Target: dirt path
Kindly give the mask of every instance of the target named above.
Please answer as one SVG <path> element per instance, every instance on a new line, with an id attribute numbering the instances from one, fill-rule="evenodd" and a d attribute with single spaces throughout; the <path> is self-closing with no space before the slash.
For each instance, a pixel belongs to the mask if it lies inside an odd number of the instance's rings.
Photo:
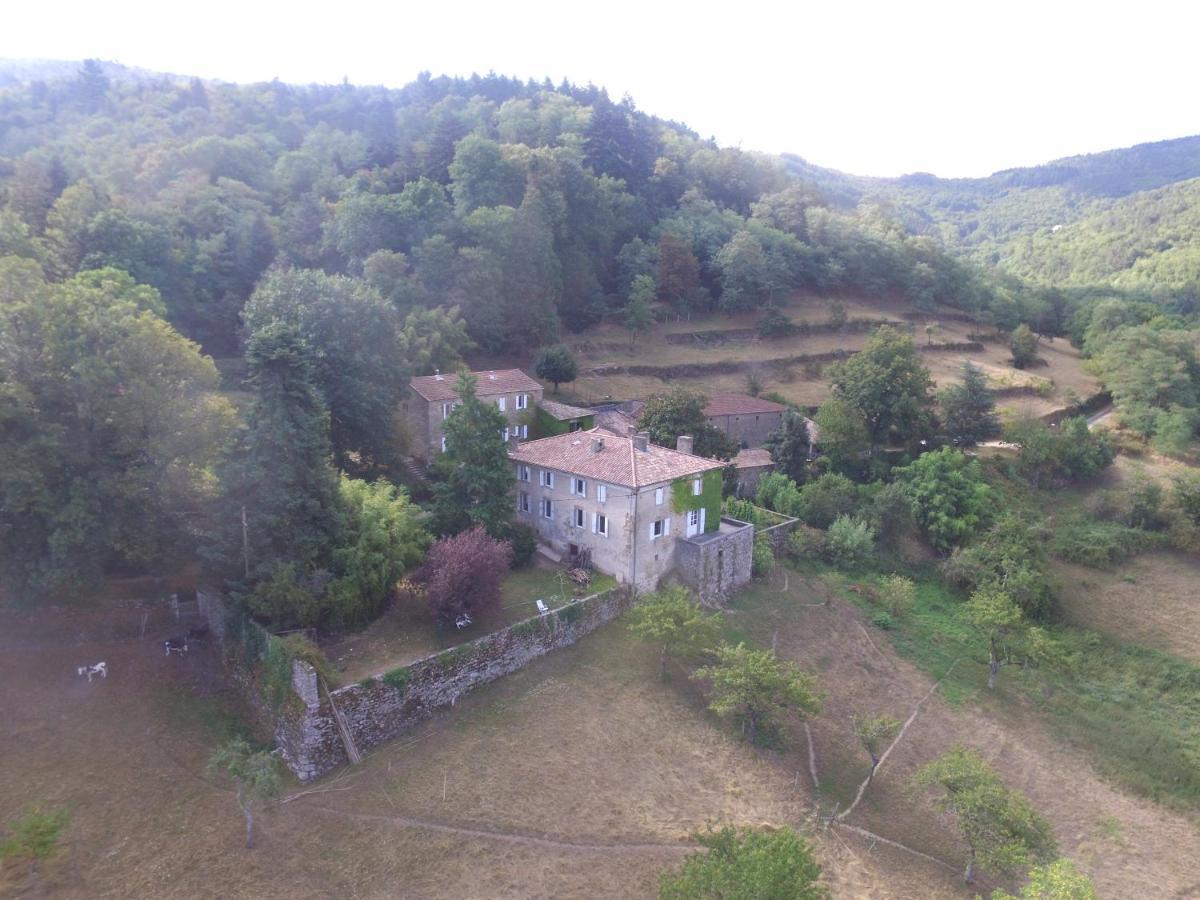
<path id="1" fill-rule="evenodd" d="M 959 742 L 975 747 L 996 766 L 1009 784 L 1027 794 L 1036 808 L 1052 822 L 1061 850 L 1093 878 L 1102 897 L 1189 897 L 1200 889 L 1200 837 L 1193 819 L 1122 792 L 1096 776 L 1083 751 L 1061 744 L 1033 710 L 1022 709 L 1017 699 L 985 697 L 983 690 L 978 698 L 951 708 L 940 695 L 931 696 L 902 742 L 896 744 L 887 768 L 877 775 L 848 822 L 943 860 L 959 861 L 965 852 L 951 828 L 923 801 L 915 800 L 908 786 L 917 768 Z M 821 765 L 820 780 L 832 782 L 830 795 L 845 807 L 870 765 L 852 735 L 850 717 L 853 712 L 887 713 L 903 720 L 928 691 L 934 680 L 897 655 L 886 642 L 874 642 L 890 659 L 883 665 L 860 631 L 862 616 L 856 608 L 840 599 L 827 608 L 802 606 L 813 597 L 802 585 L 794 585 L 795 607 L 775 614 L 768 627 L 777 629 L 780 654 L 818 672 L 826 694 L 825 712 L 811 723 Z"/>

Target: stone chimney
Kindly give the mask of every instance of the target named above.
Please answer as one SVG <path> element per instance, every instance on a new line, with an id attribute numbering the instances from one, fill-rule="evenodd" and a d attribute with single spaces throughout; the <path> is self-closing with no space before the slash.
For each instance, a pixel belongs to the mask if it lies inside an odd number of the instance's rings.
<path id="1" fill-rule="evenodd" d="M 633 437 L 633 443 L 634 449 L 644 452 L 648 451 L 649 437 L 649 432 L 637 432 Z"/>
<path id="2" fill-rule="evenodd" d="M 677 451 L 688 454 L 694 454 L 694 438 L 689 435 L 680 435 L 677 439 Z"/>
<path id="3" fill-rule="evenodd" d="M 593 453 L 598 453 L 604 448 L 604 442 L 603 438 L 597 437 L 592 437 L 590 444 L 590 451 Z"/>

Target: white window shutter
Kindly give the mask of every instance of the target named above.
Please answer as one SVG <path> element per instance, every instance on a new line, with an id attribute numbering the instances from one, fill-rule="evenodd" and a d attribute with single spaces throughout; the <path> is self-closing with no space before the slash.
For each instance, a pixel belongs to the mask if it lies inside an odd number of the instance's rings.
<path id="1" fill-rule="evenodd" d="M 664 520 L 664 535 L 670 535 L 670 519 L 669 517 Z"/>

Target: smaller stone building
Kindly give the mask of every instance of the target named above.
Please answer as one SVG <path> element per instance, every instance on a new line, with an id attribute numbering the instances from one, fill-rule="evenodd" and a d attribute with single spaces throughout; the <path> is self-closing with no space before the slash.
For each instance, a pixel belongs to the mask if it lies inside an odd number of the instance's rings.
<path id="1" fill-rule="evenodd" d="M 412 437 L 413 457 L 427 461 L 445 450 L 442 423 L 459 401 L 456 388 L 457 374 L 439 374 L 411 378 L 404 413 Z M 519 369 L 472 372 L 476 382 L 476 397 L 494 403 L 510 423 L 505 439 L 528 439 L 538 405 L 542 402 L 543 388 L 539 382 Z"/>
<path id="2" fill-rule="evenodd" d="M 730 393 L 713 395 L 703 411 L 708 423 L 721 431 L 742 449 L 760 447 L 772 433 L 779 430 L 786 407 L 778 403 L 745 394 Z"/>
<path id="3" fill-rule="evenodd" d="M 764 448 L 752 448 L 740 450 L 733 460 L 736 469 L 737 479 L 737 496 L 744 498 L 752 498 L 756 495 L 759 482 L 763 476 L 774 469 L 774 462 L 769 451 Z"/>

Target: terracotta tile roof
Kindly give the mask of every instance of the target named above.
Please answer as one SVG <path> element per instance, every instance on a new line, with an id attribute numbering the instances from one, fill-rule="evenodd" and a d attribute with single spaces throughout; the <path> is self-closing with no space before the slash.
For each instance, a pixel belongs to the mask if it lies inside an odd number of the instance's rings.
<path id="1" fill-rule="evenodd" d="M 661 483 L 723 467 L 723 462 L 709 459 L 650 444 L 646 451 L 635 450 L 632 437 L 618 436 L 599 427 L 522 443 L 510 450 L 509 455 L 515 461 L 626 487 L 635 488 Z M 592 439 L 600 439 L 604 445 L 597 451 L 592 450 Z"/>
<path id="2" fill-rule="evenodd" d="M 708 403 L 703 412 L 706 417 L 770 413 L 781 413 L 787 408 L 781 404 L 744 394 L 731 393 L 716 395 L 710 398 Z"/>
<path id="3" fill-rule="evenodd" d="M 740 450 L 733 460 L 737 468 L 753 468 L 769 466 L 773 465 L 773 460 L 769 451 L 763 448 L 751 448 Z"/>
<path id="4" fill-rule="evenodd" d="M 543 389 L 540 383 L 519 369 L 471 372 L 477 378 L 476 396 L 487 396 L 508 393 L 537 391 Z M 410 381 L 410 387 L 425 400 L 432 402 L 452 400 L 458 397 L 455 387 L 458 375 L 451 373 L 441 375 L 412 377 Z"/>
<path id="5" fill-rule="evenodd" d="M 564 421 L 594 415 L 595 411 L 589 408 L 576 407 L 571 405 L 543 399 L 538 405 L 546 412 L 557 420 Z"/>

